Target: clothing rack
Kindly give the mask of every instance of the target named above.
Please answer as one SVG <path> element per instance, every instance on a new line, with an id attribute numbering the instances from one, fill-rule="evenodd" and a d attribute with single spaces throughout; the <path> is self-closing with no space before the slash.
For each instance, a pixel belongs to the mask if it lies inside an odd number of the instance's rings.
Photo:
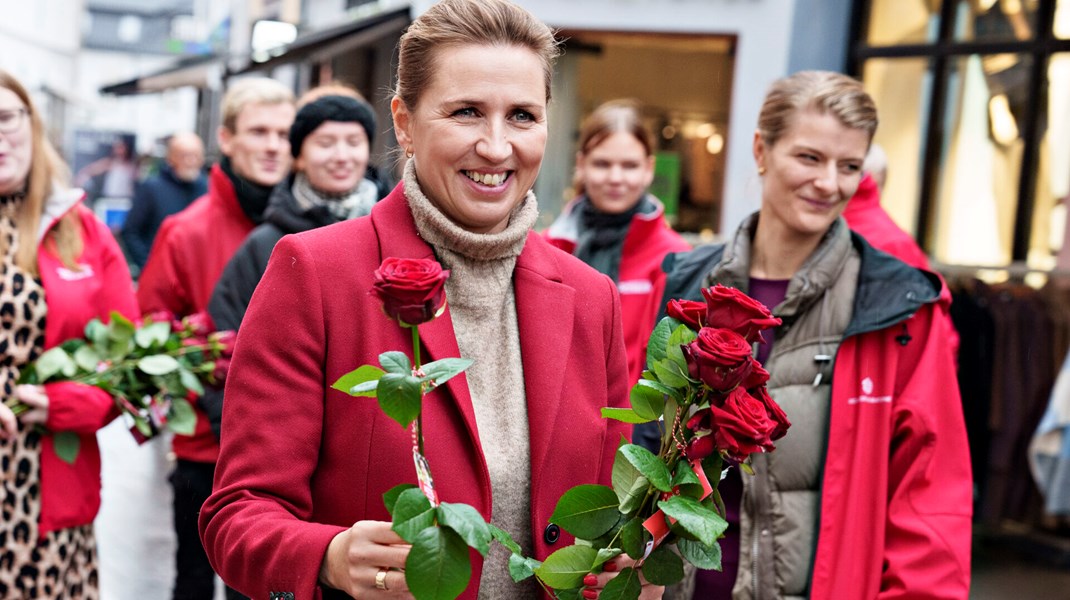
<path id="1" fill-rule="evenodd" d="M 990 283 L 997 283 L 1007 281 L 1017 281 L 1025 283 L 1035 288 L 1043 287 L 1048 281 L 1055 280 L 1061 283 L 1070 281 L 1070 269 L 1062 268 L 1045 269 L 1029 266 L 1025 261 L 1017 261 L 1004 265 L 972 265 L 939 263 L 934 261 L 931 264 L 933 270 L 948 279 L 965 277 L 978 279 Z"/>

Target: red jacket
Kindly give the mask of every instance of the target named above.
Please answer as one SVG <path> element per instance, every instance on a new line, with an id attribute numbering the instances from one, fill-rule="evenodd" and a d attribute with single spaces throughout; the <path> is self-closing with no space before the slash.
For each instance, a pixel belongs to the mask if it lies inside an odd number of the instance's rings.
<path id="1" fill-rule="evenodd" d="M 399 483 L 415 483 L 411 434 L 383 414 L 374 399 L 353 397 L 329 388 L 337 378 L 363 364 L 378 364 L 377 355 L 386 350 L 411 351 L 411 335 L 386 318 L 371 293 L 372 274 L 386 256 L 433 258 L 432 249 L 418 235 L 400 184 L 365 217 L 285 237 L 278 243 L 240 329 L 227 386 L 222 441 L 213 494 L 201 509 L 201 536 L 212 565 L 229 585 L 254 598 L 268 597 L 269 592 L 291 592 L 300 599 L 319 598 L 318 571 L 330 539 L 360 519 L 389 520 L 381 494 Z M 583 483 L 609 483 L 616 447 L 629 426 L 600 418 L 601 407 L 628 405 L 625 356 L 620 327 L 620 305 L 611 282 L 531 233 L 515 265 L 514 286 L 530 427 L 532 528 L 537 559 L 571 542 L 565 534 L 552 546 L 543 534 L 558 499 L 570 487 Z M 469 503 L 489 518 L 491 488 L 468 389 L 462 374 L 428 396 L 423 402 L 426 451 L 440 496 L 444 501 Z M 425 361 L 460 356 L 448 307 L 444 315 L 419 327 Z M 480 581 L 481 560 L 474 560 L 472 582 Z M 470 585 L 463 598 L 475 599 L 478 584 Z"/>
<path id="2" fill-rule="evenodd" d="M 229 178 L 217 163 L 211 170 L 208 193 L 195 201 L 188 208 L 165 219 L 159 230 L 148 259 L 139 279 L 137 296 L 142 310 L 146 313 L 165 309 L 180 317 L 206 310 L 214 287 L 228 261 L 255 225 L 242 211 Z M 186 460 L 209 463 L 215 462 L 219 452 L 219 445 L 203 411 L 194 404 L 197 420 L 193 436 L 177 435 L 173 437 L 173 449 L 177 457 Z"/>
<path id="3" fill-rule="evenodd" d="M 53 195 L 46 206 L 38 241 L 38 266 L 47 304 L 45 349 L 52 348 L 70 339 L 83 337 L 86 323 L 97 316 L 106 321 L 111 311 L 116 311 L 133 320 L 139 313 L 127 264 L 111 232 L 81 202 L 85 194 L 79 189 Z M 44 436 L 41 454 L 41 510 L 39 530 L 42 537 L 49 532 L 91 523 L 100 507 L 100 455 L 95 432 L 119 414 L 111 396 L 99 388 L 75 383 L 47 383 L 44 388 L 49 399 L 47 429 L 54 431 L 71 431 L 79 434 L 80 446 L 76 461 L 69 465 L 55 454 L 52 436 Z M 71 271 L 40 241 L 63 215 L 75 209 L 81 219 L 83 251 L 76 261 L 81 270 Z"/>
<path id="4" fill-rule="evenodd" d="M 864 237 L 873 246 L 896 257 L 914 267 L 927 270 L 931 270 L 928 258 L 913 238 L 896 224 L 880 204 L 880 191 L 871 175 L 866 174 L 861 181 L 855 195 L 851 198 L 842 214 L 851 229 Z"/>
<path id="5" fill-rule="evenodd" d="M 664 217 L 663 204 L 651 197 L 657 209 L 649 214 L 637 213 L 632 219 L 623 245 L 617 289 L 620 294 L 625 346 L 627 351 L 629 382 L 638 382 L 646 362 L 646 349 L 648 338 L 655 325 L 665 284 L 665 274 L 660 267 L 667 254 L 689 250 L 690 246 L 680 235 L 671 229 Z M 571 254 L 576 250 L 578 227 L 577 199 L 571 202 L 556 221 L 544 234 L 551 244 Z"/>

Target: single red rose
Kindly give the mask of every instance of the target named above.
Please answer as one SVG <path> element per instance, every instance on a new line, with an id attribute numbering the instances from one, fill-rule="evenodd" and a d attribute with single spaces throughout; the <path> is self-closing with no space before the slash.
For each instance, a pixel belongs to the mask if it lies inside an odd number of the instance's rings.
<path id="1" fill-rule="evenodd" d="M 791 424 L 782 408 L 776 403 L 768 392 L 764 385 L 753 389 L 748 388 L 749 393 L 763 403 L 766 407 L 769 416 L 775 425 L 770 437 L 771 441 L 776 441 L 784 436 Z"/>
<path id="2" fill-rule="evenodd" d="M 696 436 L 690 440 L 684 452 L 688 460 L 701 460 L 711 455 L 717 450 L 715 442 L 715 436 L 707 434 L 706 435 Z"/>
<path id="3" fill-rule="evenodd" d="M 236 332 L 232 330 L 223 330 L 210 335 L 208 339 L 213 344 L 213 348 L 216 349 L 221 357 L 228 358 L 232 356 L 236 339 Z"/>
<path id="4" fill-rule="evenodd" d="M 765 306 L 737 289 L 719 285 L 701 290 L 707 304 L 706 326 L 731 329 L 744 337 L 750 343 L 763 341 L 761 331 L 781 324 L 781 320 L 773 316 Z"/>
<path id="5" fill-rule="evenodd" d="M 205 337 L 216 329 L 210 315 L 205 311 L 201 311 L 184 317 L 182 321 L 184 325 L 194 336 L 201 337 Z"/>
<path id="6" fill-rule="evenodd" d="M 707 306 L 704 302 L 688 300 L 674 299 L 667 304 L 667 315 L 685 324 L 692 329 L 697 330 L 703 326 L 707 312 Z"/>
<path id="7" fill-rule="evenodd" d="M 696 340 L 681 347 L 688 364 L 690 376 L 703 382 L 717 393 L 724 394 L 732 390 L 752 372 L 751 345 L 739 333 L 726 329 L 705 327 L 699 330 Z"/>
<path id="8" fill-rule="evenodd" d="M 214 363 L 214 367 L 212 377 L 217 385 L 222 385 L 225 381 L 230 368 L 231 360 L 228 358 L 219 358 Z"/>
<path id="9" fill-rule="evenodd" d="M 776 447 L 772 444 L 771 435 L 777 425 L 771 418 L 764 402 L 754 397 L 742 387 L 738 387 L 727 396 L 723 407 L 711 407 L 715 445 L 720 450 L 724 451 L 730 459 L 742 462 L 752 453 L 772 451 Z"/>
<path id="10" fill-rule="evenodd" d="M 441 314 L 446 304 L 444 285 L 449 276 L 449 271 L 443 269 L 437 261 L 429 259 L 415 259 L 388 257 L 374 273 L 373 293 L 383 302 L 383 309 L 386 314 L 403 326 L 415 326 L 433 319 Z"/>

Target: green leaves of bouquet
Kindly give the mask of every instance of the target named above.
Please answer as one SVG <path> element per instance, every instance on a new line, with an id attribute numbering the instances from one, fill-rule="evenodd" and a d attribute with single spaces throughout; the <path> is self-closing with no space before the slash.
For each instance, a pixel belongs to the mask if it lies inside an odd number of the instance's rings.
<path id="1" fill-rule="evenodd" d="M 196 417 L 187 396 L 204 394 L 204 382 L 219 383 L 225 375 L 233 348 L 234 336 L 233 331 L 213 332 L 208 316 L 200 314 L 177 321 L 167 312 L 152 313 L 136 324 L 114 310 L 106 323 L 95 318 L 86 325 L 83 338 L 69 340 L 45 352 L 29 367 L 23 370 L 18 383 L 35 384 L 69 381 L 95 386 L 109 393 L 122 413 L 132 420 L 132 431 L 139 441 L 147 440 L 166 427 L 175 433 L 189 435 L 194 431 Z M 54 432 L 54 446 L 59 457 L 72 464 L 79 452 L 79 437 L 72 432 Z M 17 415 L 27 408 L 16 403 L 10 406 Z"/>
<path id="2" fill-rule="evenodd" d="M 650 336 L 647 349 L 647 370 L 630 392 L 631 409 L 604 408 L 602 416 L 630 423 L 658 422 L 661 435 L 658 455 L 637 444 L 623 444 L 618 448 L 612 472 L 612 486 L 578 485 L 561 496 L 551 520 L 576 537 L 576 543 L 553 553 L 532 571 L 543 583 L 555 589 L 558 598 L 580 598 L 585 573 L 598 572 L 607 561 L 624 553 L 635 560 L 635 566 L 623 569 L 601 592 L 598 598 L 637 599 L 641 591 L 639 574 L 653 585 L 671 585 L 684 577 L 684 560 L 702 569 L 721 569 L 721 553 L 718 541 L 727 528 L 724 505 L 716 488 L 727 464 L 746 468 L 750 453 L 773 451 L 773 441 L 783 436 L 791 423 L 764 389 L 770 375 L 753 359 L 753 344 L 762 342 L 761 331 L 780 323 L 764 306 L 735 289 L 718 286 L 702 290 L 705 301 L 670 300 L 667 316 L 659 322 Z"/>

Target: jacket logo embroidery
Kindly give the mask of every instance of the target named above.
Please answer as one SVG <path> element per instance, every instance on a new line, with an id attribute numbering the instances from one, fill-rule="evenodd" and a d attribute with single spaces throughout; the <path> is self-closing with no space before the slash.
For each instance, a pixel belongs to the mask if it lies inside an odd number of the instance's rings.
<path id="1" fill-rule="evenodd" d="M 620 281 L 618 284 L 618 290 L 621 295 L 629 295 L 648 294 L 653 291 L 653 285 L 651 281 L 638 279 L 640 280 L 632 280 Z"/>
<path id="2" fill-rule="evenodd" d="M 78 264 L 81 270 L 77 271 L 74 271 L 61 266 L 57 268 L 57 273 L 62 280 L 69 281 L 76 281 L 91 278 L 95 276 L 95 274 L 91 266 L 87 264 Z"/>
<path id="3" fill-rule="evenodd" d="M 874 395 L 874 384 L 871 378 L 865 377 L 861 382 L 861 392 L 858 396 L 849 398 L 848 405 L 861 404 L 870 404 L 889 403 L 893 400 L 891 395 Z"/>

